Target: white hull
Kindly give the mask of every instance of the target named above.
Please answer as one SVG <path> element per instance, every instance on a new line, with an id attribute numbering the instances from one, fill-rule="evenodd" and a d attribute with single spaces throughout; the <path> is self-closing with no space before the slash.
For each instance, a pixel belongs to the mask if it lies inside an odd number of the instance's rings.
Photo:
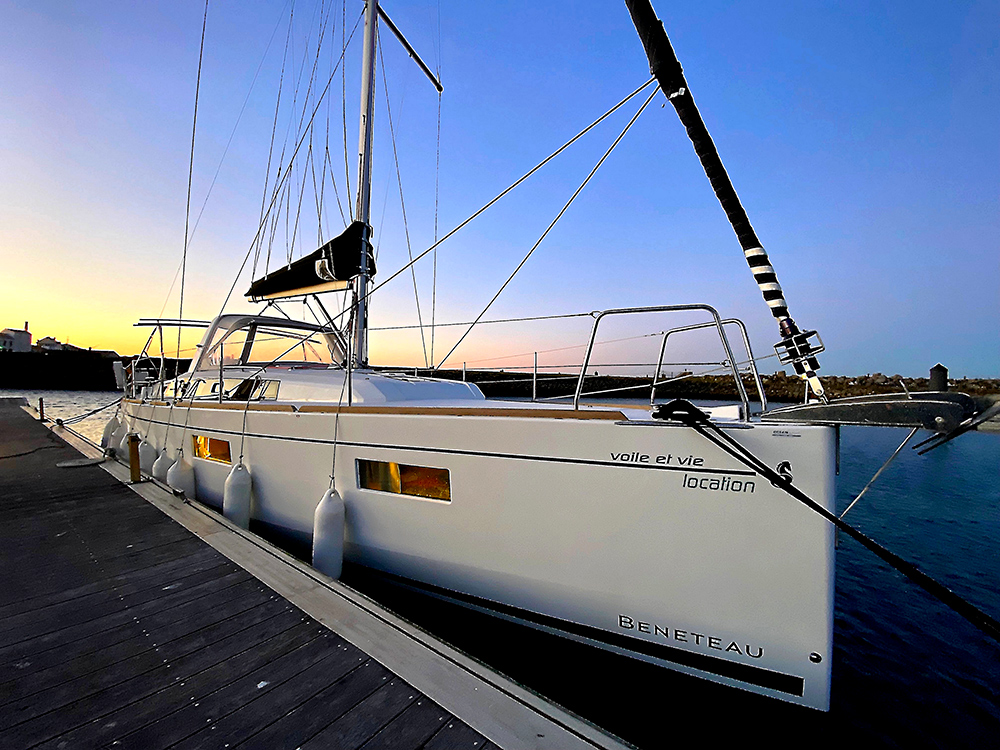
<path id="1" fill-rule="evenodd" d="M 436 589 L 466 604 L 698 676 L 819 709 L 828 709 L 832 646 L 834 543 L 833 526 L 780 490 L 774 488 L 689 428 L 651 420 L 647 413 L 612 414 L 609 418 L 553 418 L 531 406 L 479 400 L 459 405 L 345 406 L 339 417 L 335 483 L 347 506 L 345 559 Z M 169 418 L 168 449 L 191 455 L 191 434 L 228 440 L 235 463 L 243 443 L 243 459 L 253 476 L 253 518 L 306 541 L 311 536 L 314 508 L 330 483 L 337 404 L 274 403 L 269 405 L 198 402 L 193 406 L 129 402 L 125 409 L 136 429 L 161 450 Z M 834 504 L 835 439 L 832 427 L 718 423 L 771 467 L 788 460 L 797 486 L 830 511 Z M 450 477 L 450 502 L 359 488 L 356 458 L 447 469 Z M 220 508 L 229 464 L 194 458 L 198 498 Z"/>

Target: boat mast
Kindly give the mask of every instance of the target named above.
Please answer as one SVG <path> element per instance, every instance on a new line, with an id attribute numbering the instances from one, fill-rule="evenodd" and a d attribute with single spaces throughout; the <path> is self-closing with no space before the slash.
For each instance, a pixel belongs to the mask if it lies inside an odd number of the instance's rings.
<path id="1" fill-rule="evenodd" d="M 367 340 L 367 294 L 369 277 L 368 260 L 371 233 L 370 216 L 370 188 L 372 168 L 372 149 L 375 84 L 375 68 L 378 16 L 378 0 L 366 0 L 359 138 L 359 173 L 356 218 L 365 225 L 360 250 L 361 256 L 361 271 L 357 283 L 357 314 L 355 324 L 355 362 L 357 367 L 364 367 L 368 363 Z"/>

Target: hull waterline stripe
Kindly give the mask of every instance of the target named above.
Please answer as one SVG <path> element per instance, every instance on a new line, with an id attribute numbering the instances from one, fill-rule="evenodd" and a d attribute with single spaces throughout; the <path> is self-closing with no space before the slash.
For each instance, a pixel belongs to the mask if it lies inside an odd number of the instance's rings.
<path id="1" fill-rule="evenodd" d="M 555 463 L 615 467 L 629 469 L 653 470 L 694 474 L 719 474 L 735 476 L 755 476 L 756 472 L 745 470 L 736 470 L 690 467 L 676 467 L 668 466 L 546 456 L 538 456 L 467 450 L 384 444 L 338 440 L 337 445 L 354 447 L 469 456 L 476 456 Z M 207 433 L 221 434 L 253 438 L 327 445 L 333 445 L 333 439 L 295 437 L 228 430 L 211 427 L 188 425 L 187 430 L 197 429 Z M 141 421 L 165 426 L 168 422 L 140 417 Z"/>
<path id="2" fill-rule="evenodd" d="M 649 641 L 562 619 L 411 579 L 383 571 L 365 567 L 366 570 L 395 584 L 416 589 L 428 594 L 499 614 L 531 624 L 559 631 L 602 644 L 615 647 L 757 686 L 774 690 L 798 697 L 804 694 L 804 678 L 727 660 Z"/>

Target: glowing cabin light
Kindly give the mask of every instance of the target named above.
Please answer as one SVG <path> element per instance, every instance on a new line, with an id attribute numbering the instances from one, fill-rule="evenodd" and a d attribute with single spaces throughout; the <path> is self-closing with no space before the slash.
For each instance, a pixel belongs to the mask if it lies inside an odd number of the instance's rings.
<path id="1" fill-rule="evenodd" d="M 231 459 L 230 446 L 228 441 L 218 439 L 205 436 L 192 435 L 193 445 L 193 453 L 194 457 L 218 462 L 227 464 L 231 464 Z"/>
<path id="2" fill-rule="evenodd" d="M 357 459 L 356 463 L 359 488 L 447 501 L 451 500 L 449 471 L 445 469 L 406 465 L 393 462 L 385 462 L 362 459 Z"/>

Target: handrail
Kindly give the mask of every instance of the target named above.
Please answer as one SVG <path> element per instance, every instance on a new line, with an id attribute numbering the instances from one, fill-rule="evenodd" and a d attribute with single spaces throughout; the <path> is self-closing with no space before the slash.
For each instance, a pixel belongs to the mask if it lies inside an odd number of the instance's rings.
<path id="1" fill-rule="evenodd" d="M 672 312 L 702 310 L 707 312 L 712 316 L 737 386 L 737 390 L 744 408 L 745 418 L 749 419 L 749 399 L 738 370 L 735 359 L 724 330 L 722 320 L 718 312 L 710 305 L 694 303 L 690 304 L 623 308 L 619 308 L 602 311 L 596 315 L 590 338 L 578 380 L 574 396 L 574 408 L 579 410 L 579 402 L 582 394 L 583 384 L 596 340 L 597 331 L 601 321 L 605 316 L 631 314 L 662 312 Z M 656 378 L 657 372 L 654 376 L 654 383 Z"/>
<path id="2" fill-rule="evenodd" d="M 734 318 L 722 320 L 722 325 L 735 325 L 739 327 L 761 405 L 762 412 L 767 410 L 767 404 L 760 376 L 758 372 L 746 328 L 742 321 Z M 656 370 L 654 372 L 650 401 L 651 405 L 655 402 L 655 391 L 658 384 L 663 384 L 657 382 L 665 353 L 668 338 L 671 334 L 712 327 L 715 323 L 708 322 L 704 323 L 678 327 L 669 330 L 664 333 Z M 749 407 L 747 407 L 747 414 L 749 417 Z"/>

